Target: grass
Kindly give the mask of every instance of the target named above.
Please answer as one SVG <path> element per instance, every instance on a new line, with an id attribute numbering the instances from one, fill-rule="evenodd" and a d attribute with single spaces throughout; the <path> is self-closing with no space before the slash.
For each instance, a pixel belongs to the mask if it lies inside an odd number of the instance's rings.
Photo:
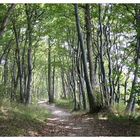
<path id="1" fill-rule="evenodd" d="M 58 99 L 60 100 L 56 100 L 55 103 L 58 107 L 61 107 L 65 109 L 72 110 L 73 108 L 73 101 L 68 99 Z"/>
<path id="2" fill-rule="evenodd" d="M 127 115 L 125 112 L 125 110 L 126 106 L 124 104 L 120 103 L 121 104 L 116 104 L 112 109 L 113 113 L 109 114 L 108 115 L 109 120 L 111 120 L 119 122 L 127 122 L 125 123 L 129 122 L 133 123 L 140 124 L 140 112 L 137 111 L 135 114 L 131 115 Z"/>
<path id="3" fill-rule="evenodd" d="M 111 121 L 121 123 L 121 124 L 125 123 L 129 123 L 130 124 L 139 126 L 140 124 L 140 116 L 133 116 L 121 115 L 117 116 L 113 115 L 108 115 L 108 119 Z"/>
<path id="4" fill-rule="evenodd" d="M 42 129 L 42 128 L 47 120 L 47 119 L 50 115 L 46 109 L 43 109 L 43 108 L 36 105 L 31 105 L 27 106 L 15 103 L 10 103 L 9 101 L 5 100 L 4 101 L 0 101 L 0 136 L 38 136 Z"/>
<path id="5" fill-rule="evenodd" d="M 60 100 L 56 100 L 55 103 L 56 106 L 69 110 L 71 112 L 72 110 L 73 115 L 79 115 L 84 114 L 88 111 L 84 110 L 80 109 L 81 110 L 75 111 L 73 113 L 73 101 L 69 99 L 58 99 Z"/>

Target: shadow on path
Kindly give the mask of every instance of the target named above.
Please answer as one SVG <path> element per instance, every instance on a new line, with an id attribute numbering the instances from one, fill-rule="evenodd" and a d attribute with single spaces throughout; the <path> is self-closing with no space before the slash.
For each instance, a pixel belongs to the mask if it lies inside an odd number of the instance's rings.
<path id="1" fill-rule="evenodd" d="M 47 123 L 45 128 L 42 130 L 41 135 L 44 136 L 140 136 L 139 129 L 140 128 L 138 125 L 137 127 L 134 125 L 128 122 L 129 123 L 123 123 L 107 120 L 109 119 L 101 118 L 97 115 L 96 116 L 90 115 L 75 115 L 71 113 L 64 109 L 57 107 L 53 104 L 48 104 L 45 102 L 40 102 L 39 105 L 46 108 L 50 111 L 52 115 L 51 117 L 47 119 Z"/>

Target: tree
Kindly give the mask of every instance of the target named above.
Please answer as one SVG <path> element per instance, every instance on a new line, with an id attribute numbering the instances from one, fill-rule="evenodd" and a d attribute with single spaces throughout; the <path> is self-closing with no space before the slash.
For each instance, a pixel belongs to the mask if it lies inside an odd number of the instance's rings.
<path id="1" fill-rule="evenodd" d="M 8 23 L 9 18 L 12 13 L 12 12 L 14 9 L 16 5 L 17 4 L 11 4 L 8 9 L 3 19 L 0 29 L 0 38 L 2 36 L 6 27 Z"/>
<path id="2" fill-rule="evenodd" d="M 82 53 L 83 58 L 82 59 L 84 69 L 84 73 L 86 85 L 88 98 L 89 102 L 89 112 L 91 112 L 91 113 L 96 111 L 96 103 L 94 95 L 93 97 L 93 92 L 89 78 L 88 74 L 87 61 L 84 47 L 83 38 L 82 31 L 81 33 L 80 21 L 78 13 L 78 4 L 76 4 L 74 5 L 75 11 L 76 24 L 78 37 L 80 44 L 80 46 Z"/>
<path id="3" fill-rule="evenodd" d="M 130 95 L 127 106 L 126 107 L 126 113 L 130 114 L 134 112 L 135 108 L 136 96 L 136 90 L 135 92 L 137 81 L 138 83 L 138 76 L 140 61 L 140 6 L 136 4 L 135 8 L 135 12 L 136 16 L 135 15 L 136 19 L 136 26 L 137 38 L 137 42 L 135 50 L 136 56 L 134 64 L 135 66 L 134 74 L 134 78 L 132 84 Z"/>
<path id="4" fill-rule="evenodd" d="M 83 4 L 34 4 L 2 4 L 0 10 L 0 24 L 0 78 L 1 97 L 8 97 L 12 101 L 28 104 L 45 98 L 52 102 L 59 100 L 60 98 L 64 100 L 69 100 L 73 102 L 73 110 L 85 109 L 92 113 L 97 112 L 104 108 L 109 109 L 123 102 L 126 107 L 126 112 L 130 113 L 133 112 L 138 105 L 139 95 L 139 80 L 140 76 L 139 71 L 139 23 L 139 4 Z M 45 37 L 49 37 L 47 45 Z"/>
<path id="5" fill-rule="evenodd" d="M 54 101 L 54 94 L 52 88 L 52 70 L 51 57 L 51 40 L 52 39 L 48 38 L 48 91 L 49 103 L 53 103 Z"/>

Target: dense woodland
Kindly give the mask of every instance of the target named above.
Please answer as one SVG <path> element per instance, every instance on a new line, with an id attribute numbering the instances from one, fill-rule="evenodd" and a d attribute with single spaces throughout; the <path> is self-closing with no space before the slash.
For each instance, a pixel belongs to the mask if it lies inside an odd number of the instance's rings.
<path id="1" fill-rule="evenodd" d="M 27 106 L 27 105 L 36 103 L 41 100 L 46 100 L 50 103 L 54 103 L 61 99 L 70 101 L 72 105 L 71 111 L 76 111 L 83 110 L 92 114 L 102 112 L 102 111 L 113 112 L 115 107 L 119 105 L 124 108 L 124 115 L 132 115 L 139 114 L 140 104 L 140 4 L 0 4 L 0 99 L 18 103 Z"/>

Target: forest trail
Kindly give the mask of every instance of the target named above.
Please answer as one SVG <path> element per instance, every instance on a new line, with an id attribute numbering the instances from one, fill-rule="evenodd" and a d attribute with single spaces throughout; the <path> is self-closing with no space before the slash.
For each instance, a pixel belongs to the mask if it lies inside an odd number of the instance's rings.
<path id="1" fill-rule="evenodd" d="M 51 117 L 47 119 L 47 123 L 45 127 L 42 131 L 40 135 L 43 136 L 134 136 L 139 135 L 139 129 L 140 127 L 129 122 L 125 123 L 127 122 L 121 123 L 123 122 L 117 122 L 109 120 L 104 116 L 100 115 L 96 115 L 96 116 L 84 114 L 82 115 L 74 115 L 74 114 L 69 112 L 66 110 L 56 106 L 53 104 L 51 104 L 51 105 L 44 102 L 43 102 L 39 104 L 41 105 L 39 106 L 45 107 L 50 111 L 52 115 Z"/>
<path id="2" fill-rule="evenodd" d="M 47 111 L 50 111 L 52 115 L 59 118 L 60 119 L 64 118 L 65 119 L 70 116 L 73 115 L 64 109 L 60 108 L 56 106 L 54 105 L 56 104 L 48 104 L 45 102 L 43 102 L 38 104 L 41 104 L 39 105 L 45 107 L 49 110 Z"/>
<path id="3" fill-rule="evenodd" d="M 48 120 L 47 122 L 47 126 L 44 130 L 45 137 L 46 136 L 77 136 L 77 133 L 78 135 L 80 131 L 75 131 L 73 134 L 72 130 L 77 130 L 75 129 L 79 130 L 82 128 L 78 126 L 76 127 L 74 123 L 70 121 L 73 115 L 73 114 L 69 112 L 65 109 L 63 109 L 59 107 L 55 106 L 55 104 L 47 104 L 46 102 L 42 102 L 38 104 L 41 105 L 39 106 L 46 107 L 49 112 L 51 112 L 52 116 L 51 117 L 46 120 Z M 46 133 L 47 131 L 47 135 Z"/>

